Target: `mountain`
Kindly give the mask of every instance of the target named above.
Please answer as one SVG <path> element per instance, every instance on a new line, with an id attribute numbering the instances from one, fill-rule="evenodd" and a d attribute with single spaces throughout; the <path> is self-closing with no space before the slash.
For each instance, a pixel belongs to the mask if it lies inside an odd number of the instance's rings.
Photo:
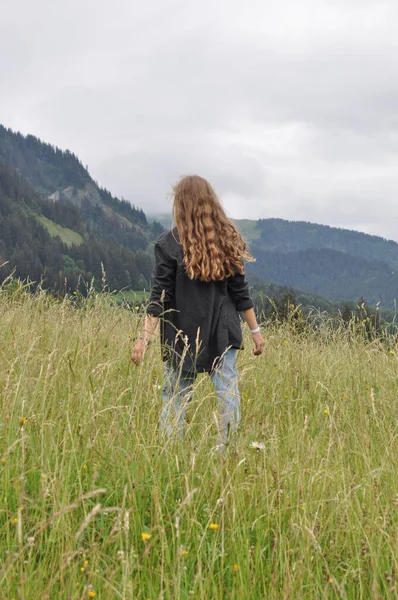
<path id="1" fill-rule="evenodd" d="M 246 228 L 248 239 L 256 249 L 286 253 L 305 250 L 316 250 L 320 248 L 339 251 L 366 260 L 384 262 L 393 269 L 398 270 L 398 243 L 378 236 L 366 234 L 361 232 L 301 221 L 291 221 L 272 218 L 270 219 L 261 219 L 257 221 L 237 221 L 238 227 Z"/>
<path id="2" fill-rule="evenodd" d="M 386 263 L 379 261 L 372 261 L 348 255 L 344 252 L 323 248 L 302 250 L 288 253 L 258 250 L 253 244 L 253 252 L 256 258 L 256 263 L 247 265 L 248 273 L 254 273 L 263 279 L 298 288 L 322 295 L 332 300 L 357 299 L 361 296 L 365 296 L 368 302 L 372 304 L 379 302 L 384 306 L 392 306 L 395 298 L 398 298 L 398 273 L 394 272 Z"/>
<path id="3" fill-rule="evenodd" d="M 44 198 L 35 190 L 14 170 L 0 163 L 0 283 L 15 269 L 18 277 L 38 282 L 42 280 L 45 287 L 59 291 L 76 289 L 80 280 L 90 283 L 93 277 L 97 287 L 100 287 L 104 268 L 108 284 L 111 289 L 131 288 L 136 289 L 148 288 L 152 265 L 152 254 L 142 250 L 133 250 L 123 245 L 117 244 L 88 231 L 79 211 L 72 205 L 63 205 Z"/>
<path id="4" fill-rule="evenodd" d="M 251 223 L 249 229 L 247 221 L 243 222 L 242 233 L 246 227 L 247 238 L 257 262 L 248 266 L 248 271 L 266 280 L 299 288 L 308 292 L 319 294 L 335 301 L 356 300 L 363 295 L 370 304 L 381 303 L 382 307 L 393 308 L 398 297 L 398 244 L 393 241 L 359 232 L 304 222 L 292 222 L 279 219 L 264 219 Z"/>
<path id="5" fill-rule="evenodd" d="M 61 150 L 30 135 L 24 136 L 0 125 L 0 266 L 0 284 L 15 266 L 17 276 L 40 281 L 53 290 L 74 289 L 81 280 L 89 282 L 93 279 L 96 287 L 101 288 L 104 270 L 110 289 L 149 289 L 153 259 L 152 252 L 153 242 L 163 229 L 162 224 L 170 226 L 170 216 L 157 217 L 157 221 L 149 222 L 143 210 L 115 197 L 97 184 L 75 154 Z M 363 295 L 369 304 L 381 302 L 383 307 L 392 308 L 398 296 L 398 243 L 358 232 L 303 222 L 291 222 L 280 219 L 236 220 L 237 225 L 251 246 L 256 262 L 247 266 L 248 279 L 254 287 L 268 295 L 286 296 L 292 292 L 308 306 L 312 301 L 318 307 L 329 307 L 326 298 L 337 302 L 356 301 Z"/>
<path id="6" fill-rule="evenodd" d="M 144 250 L 147 246 L 147 234 L 151 233 L 153 227 L 149 226 L 143 210 L 133 207 L 130 202 L 113 197 L 109 191 L 100 187 L 91 177 L 88 171 L 71 151 L 63 151 L 46 143 L 31 135 L 24 136 L 0 125 L 0 161 L 16 171 L 39 193 L 57 204 L 72 205 L 78 209 L 87 232 L 98 235 L 112 242 L 123 245 L 133 250 Z"/>
<path id="7" fill-rule="evenodd" d="M 0 270 L 0 283 L 16 266 L 16 275 L 38 281 L 44 277 L 44 284 L 53 289 L 59 289 L 65 286 L 72 289 L 77 285 L 79 278 L 89 283 L 93 277 L 98 288 L 105 272 L 110 289 L 141 289 L 149 287 L 152 264 L 152 243 L 163 228 L 157 223 L 149 224 L 143 211 L 116 197 L 96 183 L 74 154 L 49 145 L 30 135 L 25 136 L 0 126 L 0 265 L 7 262 Z"/>

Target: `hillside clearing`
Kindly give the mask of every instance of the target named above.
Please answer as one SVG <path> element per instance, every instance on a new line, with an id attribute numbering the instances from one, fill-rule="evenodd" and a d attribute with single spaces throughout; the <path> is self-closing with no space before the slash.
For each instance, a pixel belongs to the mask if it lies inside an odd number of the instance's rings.
<path id="1" fill-rule="evenodd" d="M 50 220 L 43 215 L 37 216 L 35 215 L 38 220 L 44 225 L 52 237 L 58 236 L 66 245 L 70 246 L 75 245 L 79 245 L 83 243 L 83 237 L 78 233 L 68 228 L 62 226 Z"/>
<path id="2" fill-rule="evenodd" d="M 241 219 L 237 220 L 232 220 L 246 241 L 250 244 L 254 241 L 260 239 L 261 235 L 261 230 L 258 226 L 258 221 L 254 220 L 246 219 Z"/>

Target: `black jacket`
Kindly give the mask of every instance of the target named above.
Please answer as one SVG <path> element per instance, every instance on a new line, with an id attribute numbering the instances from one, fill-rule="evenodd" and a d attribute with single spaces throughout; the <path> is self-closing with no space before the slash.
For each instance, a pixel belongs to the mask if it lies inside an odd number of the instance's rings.
<path id="1" fill-rule="evenodd" d="M 245 276 L 238 273 L 221 281 L 203 282 L 198 279 L 190 279 L 184 268 L 182 246 L 179 240 L 178 231 L 174 229 L 161 234 L 155 245 L 155 263 L 152 276 L 152 289 L 147 314 L 161 318 L 161 339 L 163 360 L 170 360 L 175 368 L 181 368 L 184 373 L 209 372 L 214 368 L 218 359 L 228 347 L 242 348 L 242 334 L 238 312 L 254 307 L 250 296 Z"/>

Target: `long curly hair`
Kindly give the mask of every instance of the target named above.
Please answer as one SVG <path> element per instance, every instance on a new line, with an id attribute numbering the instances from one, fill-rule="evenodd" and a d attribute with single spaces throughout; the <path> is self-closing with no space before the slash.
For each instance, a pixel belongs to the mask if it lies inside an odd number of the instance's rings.
<path id="1" fill-rule="evenodd" d="M 236 228 L 227 217 L 221 204 L 215 192 L 209 182 L 200 176 L 192 175 L 182 178 L 174 187 L 173 217 L 183 248 L 184 266 L 189 277 L 206 282 L 222 280 L 233 275 L 237 272 L 244 274 L 244 261 L 250 261 L 254 260 L 243 238 Z"/>

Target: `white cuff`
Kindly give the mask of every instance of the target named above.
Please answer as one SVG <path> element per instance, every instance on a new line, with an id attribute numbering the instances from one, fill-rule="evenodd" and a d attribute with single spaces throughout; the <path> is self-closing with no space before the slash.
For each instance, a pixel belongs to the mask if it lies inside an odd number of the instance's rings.
<path id="1" fill-rule="evenodd" d="M 260 327 L 256 327 L 258 328 L 252 330 L 251 328 L 250 332 L 252 334 L 254 334 L 260 332 Z"/>

